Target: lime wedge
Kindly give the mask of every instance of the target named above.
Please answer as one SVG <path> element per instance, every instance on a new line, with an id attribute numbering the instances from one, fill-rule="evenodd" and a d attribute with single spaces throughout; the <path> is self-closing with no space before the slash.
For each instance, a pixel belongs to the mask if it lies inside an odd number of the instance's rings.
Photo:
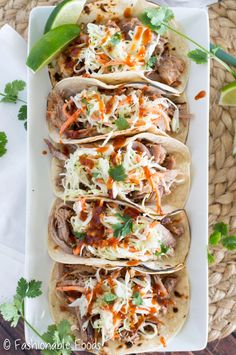
<path id="1" fill-rule="evenodd" d="M 54 57 L 65 47 L 80 34 L 80 26 L 73 24 L 66 24 L 68 25 L 63 25 L 47 32 L 43 37 L 39 39 L 31 49 L 26 62 L 27 66 L 35 72 L 36 72 L 46 65 L 51 62 Z"/>
<path id="2" fill-rule="evenodd" d="M 221 90 L 221 94 L 219 103 L 220 105 L 229 106 L 236 106 L 236 81 L 224 86 Z"/>
<path id="3" fill-rule="evenodd" d="M 64 24 L 76 24 L 81 13 L 86 2 L 86 0 L 64 0 L 55 7 L 48 19 L 45 26 L 44 33 L 48 32 L 48 31 Z"/>

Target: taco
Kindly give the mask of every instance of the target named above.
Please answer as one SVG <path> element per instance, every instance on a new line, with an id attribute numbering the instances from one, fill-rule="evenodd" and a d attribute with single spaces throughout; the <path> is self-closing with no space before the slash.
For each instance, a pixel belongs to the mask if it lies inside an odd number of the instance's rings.
<path id="1" fill-rule="evenodd" d="M 146 215 L 139 210 L 126 203 L 109 199 L 97 197 L 86 197 L 78 199 L 76 202 L 64 202 L 58 199 L 54 202 L 49 219 L 48 234 L 48 247 L 50 256 L 56 261 L 64 263 L 93 265 L 103 267 L 107 265 L 114 266 L 133 266 L 143 264 L 146 268 L 163 271 L 170 269 L 183 267 L 189 249 L 190 239 L 190 234 L 187 216 L 184 210 L 180 210 L 167 215 L 160 220 Z"/>
<path id="2" fill-rule="evenodd" d="M 188 148 L 180 142 L 172 138 L 148 133 L 141 133 L 131 137 L 117 137 L 107 144 L 98 142 L 79 146 L 73 145 L 50 147 L 52 154 L 56 157 L 52 161 L 52 172 L 54 189 L 56 196 L 64 200 L 74 201 L 80 196 L 101 196 L 125 201 L 147 212 L 162 215 L 171 211 L 184 207 L 188 194 L 190 182 L 190 154 Z M 62 148 L 67 150 L 67 154 L 61 152 Z"/>
<path id="3" fill-rule="evenodd" d="M 132 81 L 147 81 L 167 91 L 175 93 L 183 92 L 188 78 L 189 66 L 189 62 L 187 57 L 188 47 L 183 38 L 170 31 L 166 32 L 164 35 L 160 35 L 142 23 L 139 18 L 147 8 L 158 8 L 159 6 L 143 0 L 104 0 L 102 1 L 97 1 L 86 4 L 81 14 L 78 22 L 81 27 L 81 31 L 80 36 L 62 51 L 52 62 L 49 66 L 50 77 L 53 84 L 65 78 L 73 76 L 84 76 L 96 78 L 110 84 Z M 171 24 L 176 28 L 176 24 Z"/>
<path id="4" fill-rule="evenodd" d="M 169 275 L 162 275 L 143 273 L 133 268 L 119 268 L 114 270 L 98 269 L 83 265 L 56 264 L 53 269 L 50 282 L 50 302 L 52 318 L 57 323 L 65 319 L 69 321 L 76 338 L 75 344 L 80 348 L 104 355 L 117 355 L 153 351 L 157 350 L 161 345 L 165 347 L 167 342 L 179 332 L 186 320 L 189 306 L 189 287 L 187 273 L 185 269 Z"/>
<path id="5" fill-rule="evenodd" d="M 58 83 L 48 96 L 47 111 L 47 120 L 51 139 L 58 143 L 85 143 L 117 136 L 122 134 L 131 135 L 145 131 L 150 131 L 154 133 L 167 133 L 184 142 L 187 136 L 188 130 L 189 115 L 187 102 L 184 94 L 178 97 L 173 96 L 165 97 L 161 95 L 162 91 L 153 85 L 142 83 L 122 84 L 114 86 L 107 85 L 95 79 L 83 78 L 67 78 Z"/>

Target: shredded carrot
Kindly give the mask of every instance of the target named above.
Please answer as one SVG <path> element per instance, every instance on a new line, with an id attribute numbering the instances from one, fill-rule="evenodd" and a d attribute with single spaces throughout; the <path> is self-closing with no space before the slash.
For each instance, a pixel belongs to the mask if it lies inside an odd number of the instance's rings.
<path id="1" fill-rule="evenodd" d="M 156 185 L 153 181 L 152 177 L 154 177 L 154 175 L 152 175 L 150 169 L 146 166 L 144 167 L 143 168 L 144 172 L 147 179 L 153 190 L 156 194 L 156 201 L 157 207 L 156 205 L 157 211 L 157 213 L 160 214 L 162 213 L 160 203 L 160 198 L 157 186 Z M 158 180 L 158 177 L 155 173 L 155 175 L 157 178 Z"/>
<path id="2" fill-rule="evenodd" d="M 158 221 L 154 221 L 150 223 L 150 227 L 152 228 L 156 226 L 156 225 L 160 223 Z"/>
<path id="3" fill-rule="evenodd" d="M 113 181 L 113 180 L 110 176 L 107 181 L 107 189 L 110 190 L 112 189 Z"/>
<path id="4" fill-rule="evenodd" d="M 80 113 L 81 111 L 82 113 L 82 109 L 79 109 L 71 115 L 66 111 L 66 109 L 68 105 L 68 103 L 65 103 L 63 107 L 63 112 L 67 119 L 63 124 L 61 127 L 60 131 L 60 135 L 62 135 L 64 131 L 74 123 L 77 119 Z"/>
<path id="5" fill-rule="evenodd" d="M 80 248 L 80 246 L 76 246 L 73 250 L 73 253 L 75 256 L 80 255 L 81 246 Z"/>

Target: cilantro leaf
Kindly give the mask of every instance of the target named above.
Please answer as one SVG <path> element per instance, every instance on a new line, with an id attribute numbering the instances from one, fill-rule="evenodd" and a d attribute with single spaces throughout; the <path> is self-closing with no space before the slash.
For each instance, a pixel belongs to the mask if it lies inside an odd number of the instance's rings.
<path id="1" fill-rule="evenodd" d="M 231 250 L 236 250 L 236 236 L 229 236 L 222 239 L 222 244 L 226 249 Z"/>
<path id="2" fill-rule="evenodd" d="M 26 293 L 26 297 L 33 298 L 40 296 L 42 294 L 42 290 L 41 289 L 42 283 L 41 281 L 31 280 L 28 284 L 28 288 Z"/>
<path id="3" fill-rule="evenodd" d="M 151 56 L 147 63 L 147 69 L 152 69 L 155 65 L 157 61 L 157 57 L 155 56 Z"/>
<path id="4" fill-rule="evenodd" d="M 228 225 L 223 222 L 219 222 L 215 224 L 214 227 L 214 231 L 216 231 L 220 233 L 222 234 L 220 235 L 227 236 L 229 231 L 228 230 Z"/>
<path id="5" fill-rule="evenodd" d="M 118 165 L 114 167 L 111 167 L 108 172 L 110 176 L 113 180 L 118 181 L 124 181 L 127 177 L 127 173 L 126 175 L 125 170 L 122 164 Z"/>
<path id="6" fill-rule="evenodd" d="M 27 119 L 27 105 L 22 105 L 19 110 L 18 114 L 18 118 L 19 120 L 23 120 L 23 121 Z"/>
<path id="7" fill-rule="evenodd" d="M 215 261 L 215 258 L 213 254 L 208 251 L 208 255 L 207 253 L 208 259 L 208 263 L 211 264 Z"/>
<path id="8" fill-rule="evenodd" d="M 111 36 L 110 42 L 114 45 L 118 44 L 121 40 L 122 37 L 120 32 L 115 33 L 112 37 Z"/>
<path id="9" fill-rule="evenodd" d="M 156 251 L 155 254 L 156 256 L 160 256 L 162 254 L 166 254 L 168 252 L 169 248 L 169 247 L 162 243 L 160 245 L 160 251 Z"/>
<path id="10" fill-rule="evenodd" d="M 85 232 L 81 232 L 73 231 L 73 233 L 77 239 L 82 240 L 84 240 L 85 236 L 86 238 L 86 233 Z"/>
<path id="11" fill-rule="evenodd" d="M 115 122 L 116 125 L 119 130 L 124 130 L 129 128 L 130 126 L 127 120 L 121 115 L 119 115 L 119 117 Z"/>
<path id="12" fill-rule="evenodd" d="M 123 216 L 119 214 L 115 214 L 115 216 L 119 218 L 123 223 L 118 223 L 113 225 L 112 227 L 114 234 L 115 238 L 124 237 L 130 234 L 133 230 L 133 221 L 131 217 L 129 216 Z"/>
<path id="13" fill-rule="evenodd" d="M 210 235 L 209 240 L 209 244 L 214 246 L 218 245 L 219 241 L 220 243 L 221 237 L 221 233 L 219 231 L 215 231 Z"/>
<path id="14" fill-rule="evenodd" d="M 117 297 L 115 294 L 111 293 L 106 293 L 104 296 L 104 301 L 107 303 L 111 303 L 118 298 Z"/>
<path id="15" fill-rule="evenodd" d="M 170 20 L 174 18 L 174 14 L 172 10 L 167 7 L 160 7 L 158 8 L 149 8 L 144 11 L 139 18 L 142 23 L 147 26 L 154 31 L 155 31 L 162 35 L 166 32 L 168 23 L 170 22 Z"/>
<path id="16" fill-rule="evenodd" d="M 132 301 L 134 305 L 138 306 L 143 304 L 143 300 L 139 292 L 137 291 L 138 292 L 134 292 Z"/>
<path id="17" fill-rule="evenodd" d="M 53 349 L 47 348 L 41 352 L 45 355 L 49 355 L 53 354 L 57 355 L 60 354 L 65 355 L 69 354 L 68 355 L 72 353 L 71 347 L 75 340 L 74 336 L 71 332 L 71 325 L 67 320 L 63 320 L 57 325 L 52 325 L 48 326 L 47 332 L 46 332 L 42 335 L 42 339 L 48 344 L 49 344 L 53 345 Z"/>
<path id="18" fill-rule="evenodd" d="M 208 59 L 208 54 L 202 50 L 198 49 L 194 49 L 196 50 L 193 50 L 189 52 L 188 52 L 187 56 L 193 61 L 198 64 L 202 64 L 207 63 Z"/>
<path id="19" fill-rule="evenodd" d="M 13 82 L 7 83 L 4 89 L 4 94 L 1 93 L 2 96 L 4 96 L 0 101 L 3 102 L 16 103 L 18 99 L 18 95 L 20 91 L 23 91 L 26 85 L 26 84 L 24 81 L 20 80 L 14 80 Z"/>
<path id="20" fill-rule="evenodd" d="M 11 326 L 14 327 L 16 327 L 19 320 L 21 316 L 18 311 L 17 307 L 13 304 L 4 303 L 6 304 L 0 304 L 0 311 L 2 316 L 5 321 L 7 321 L 11 322 Z"/>
<path id="21" fill-rule="evenodd" d="M 21 297 L 22 299 L 26 297 L 27 292 L 28 288 L 28 282 L 22 277 L 18 282 L 16 291 L 17 295 Z"/>
<path id="22" fill-rule="evenodd" d="M 0 134 L 0 157 L 2 157 L 7 151 L 6 147 L 7 141 L 8 143 L 7 137 L 5 132 L 1 131 Z"/>

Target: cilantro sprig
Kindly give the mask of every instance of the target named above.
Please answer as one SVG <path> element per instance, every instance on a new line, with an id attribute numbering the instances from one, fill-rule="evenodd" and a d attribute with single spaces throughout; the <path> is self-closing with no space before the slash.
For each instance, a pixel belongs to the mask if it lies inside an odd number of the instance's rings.
<path id="1" fill-rule="evenodd" d="M 118 118 L 115 122 L 115 124 L 119 130 L 124 130 L 130 128 L 130 126 L 127 120 L 128 119 L 125 119 L 123 115 L 120 114 Z"/>
<path id="2" fill-rule="evenodd" d="M 1 131 L 0 134 L 0 157 L 2 157 L 7 151 L 6 147 L 8 140 L 5 132 Z"/>
<path id="3" fill-rule="evenodd" d="M 218 46 L 213 48 L 209 50 L 204 47 L 185 34 L 170 26 L 169 22 L 174 18 L 174 14 L 172 10 L 167 7 L 161 7 L 157 8 L 149 8 L 144 11 L 139 18 L 142 23 L 147 26 L 152 30 L 157 32 L 158 34 L 162 35 L 168 30 L 172 31 L 179 36 L 194 44 L 197 48 L 189 52 L 188 55 L 189 59 L 190 59 L 196 63 L 199 64 L 207 63 L 208 59 L 212 58 L 219 62 L 223 66 L 224 66 L 227 71 L 230 72 L 233 77 L 236 78 L 236 72 L 234 72 L 226 62 L 219 58 L 216 54 L 219 48 Z"/>
<path id="4" fill-rule="evenodd" d="M 139 306 L 143 304 L 143 300 L 140 293 L 137 291 L 135 292 L 134 292 L 132 300 L 132 303 L 137 306 Z"/>
<path id="5" fill-rule="evenodd" d="M 159 256 L 167 253 L 169 249 L 169 247 L 162 243 L 160 245 L 160 251 L 156 251 L 155 254 L 157 256 Z"/>
<path id="6" fill-rule="evenodd" d="M 70 323 L 66 320 L 61 321 L 58 325 L 50 325 L 45 333 L 41 334 L 29 323 L 25 317 L 24 310 L 24 302 L 26 298 L 34 298 L 40 296 L 42 293 L 41 287 L 43 283 L 40 281 L 32 280 L 28 282 L 22 277 L 18 282 L 15 295 L 13 299 L 12 303 L 5 303 L 0 305 L 0 312 L 4 320 L 10 322 L 12 327 L 16 327 L 20 319 L 23 319 L 27 325 L 42 341 L 46 343 L 46 348 L 42 350 L 42 354 L 47 355 L 70 355 L 72 352 L 71 347 L 75 340 L 74 336 L 71 332 L 71 327 Z"/>
<path id="7" fill-rule="evenodd" d="M 213 230 L 209 238 L 209 245 L 212 246 L 217 246 L 221 244 L 224 248 L 231 251 L 236 250 L 236 236 L 232 235 L 229 235 L 229 229 L 228 225 L 223 222 L 219 222 L 214 225 Z M 215 259 L 214 255 L 208 250 L 208 262 L 212 264 L 215 260 Z"/>
<path id="8" fill-rule="evenodd" d="M 111 167 L 108 172 L 111 178 L 116 181 L 125 181 L 126 177 L 127 179 L 127 173 L 126 175 L 125 169 L 121 163 L 120 165 L 114 166 L 116 167 Z"/>
<path id="9" fill-rule="evenodd" d="M 118 223 L 113 225 L 112 227 L 114 234 L 115 238 L 124 237 L 132 233 L 133 229 L 133 221 L 131 217 L 127 215 L 122 215 L 118 213 L 115 214 L 115 216 L 123 223 Z"/>
<path id="10" fill-rule="evenodd" d="M 17 116 L 19 120 L 24 121 L 24 126 L 26 130 L 27 128 L 27 121 L 26 123 L 27 117 L 27 102 L 19 98 L 19 93 L 25 89 L 26 85 L 26 83 L 22 80 L 15 80 L 11 82 L 10 82 L 5 85 L 4 92 L 0 92 L 0 96 L 2 96 L 0 102 L 7 103 L 14 103 L 21 102 L 25 104 L 20 107 L 20 108 Z"/>
<path id="11" fill-rule="evenodd" d="M 107 293 L 103 296 L 105 297 L 103 298 L 105 302 L 109 304 L 112 303 L 118 298 L 116 294 L 115 296 L 115 294 L 110 292 L 111 293 Z"/>
<path id="12" fill-rule="evenodd" d="M 121 40 L 122 36 L 120 32 L 115 33 L 112 37 L 111 36 L 110 42 L 114 45 L 118 44 Z"/>

